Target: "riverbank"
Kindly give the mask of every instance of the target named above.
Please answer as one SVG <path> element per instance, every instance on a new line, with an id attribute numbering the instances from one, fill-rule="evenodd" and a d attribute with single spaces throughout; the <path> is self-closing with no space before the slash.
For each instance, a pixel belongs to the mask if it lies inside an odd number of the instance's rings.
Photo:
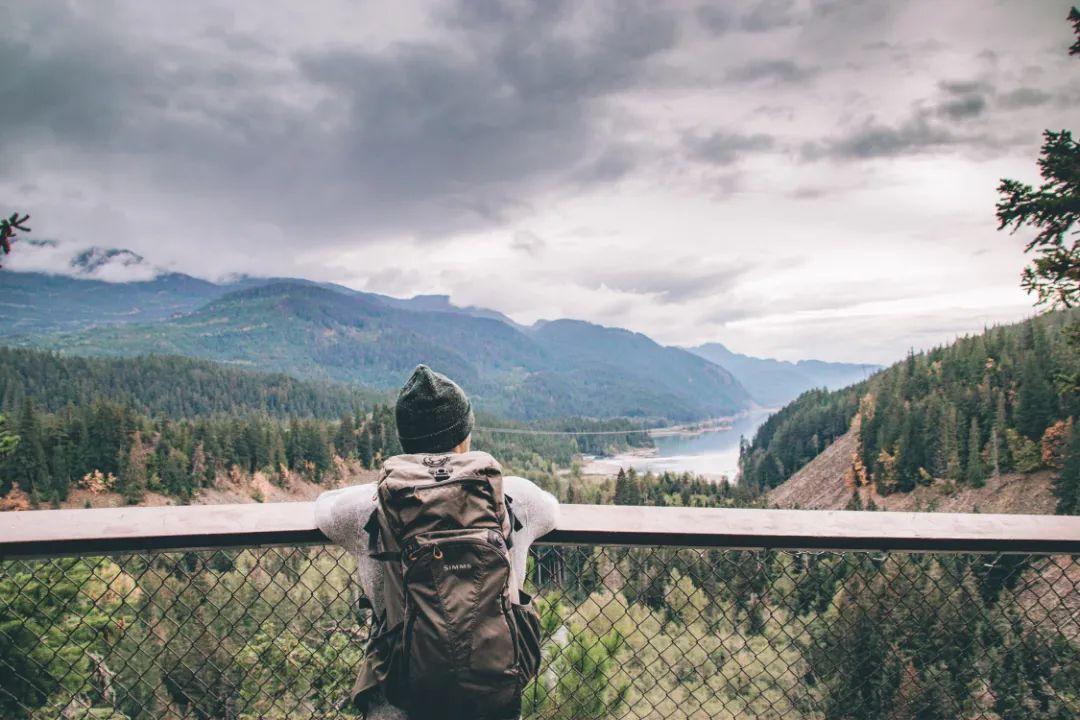
<path id="1" fill-rule="evenodd" d="M 690 472 L 718 482 L 732 482 L 737 475 L 740 437 L 750 437 L 773 411 L 759 408 L 739 415 L 659 429 L 650 432 L 655 447 L 629 450 L 612 456 L 587 456 L 583 458 L 582 471 L 584 475 L 599 476 L 613 476 L 621 469 L 632 468 L 639 472 Z"/>

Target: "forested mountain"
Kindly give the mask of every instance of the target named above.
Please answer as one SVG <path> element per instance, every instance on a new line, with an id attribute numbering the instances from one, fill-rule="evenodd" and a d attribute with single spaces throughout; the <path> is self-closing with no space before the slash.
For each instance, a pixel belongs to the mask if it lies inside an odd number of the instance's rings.
<path id="1" fill-rule="evenodd" d="M 728 370 L 743 386 L 754 400 L 765 407 L 779 407 L 793 400 L 805 391 L 817 388 L 838 389 L 863 380 L 881 367 L 867 364 L 826 362 L 815 360 L 803 360 L 792 362 L 756 357 L 733 352 L 720 343 L 709 343 L 688 349 L 692 352 Z"/>
<path id="2" fill-rule="evenodd" d="M 458 380 L 475 398 L 478 408 L 498 415 L 527 419 L 574 416 L 655 418 L 680 421 L 736 413 L 750 405 L 750 397 L 726 371 L 681 349 L 662 347 L 642 335 L 566 321 L 545 324 L 524 331 L 503 321 L 462 312 L 418 311 L 391 306 L 378 296 L 291 282 L 279 282 L 229 293 L 188 314 L 157 322 L 116 324 L 73 332 L 19 337 L 18 342 L 83 355 L 136 355 L 152 353 L 197 357 L 265 370 L 285 372 L 304 378 L 363 384 L 375 388 L 397 388 L 415 364 L 424 362 Z"/>
<path id="3" fill-rule="evenodd" d="M 1080 511 L 1075 463 L 1066 454 L 1080 455 L 1073 419 L 1080 413 L 1080 396 L 1060 386 L 1057 379 L 1076 373 L 1080 361 L 1061 330 L 1080 315 L 1076 310 L 1049 313 L 1012 326 L 997 327 L 928 352 L 913 355 L 855 386 L 837 391 L 809 391 L 770 418 L 741 453 L 741 482 L 750 489 L 765 490 L 778 486 L 846 431 L 857 414 L 860 418 L 858 451 L 850 469 L 855 484 L 873 484 L 880 494 L 910 491 L 918 485 L 943 480 L 980 486 L 990 475 L 1010 471 L 1027 472 L 1048 467 L 1062 470 L 1057 490 L 1062 512 Z"/>
<path id="4" fill-rule="evenodd" d="M 129 251 L 95 248 L 74 257 L 71 262 L 76 275 L 69 275 L 6 271 L 0 279 L 0 332 L 6 336 L 80 330 L 100 325 L 153 322 L 193 312 L 211 301 L 237 291 L 279 283 L 317 286 L 351 296 L 369 297 L 399 309 L 460 314 L 496 319 L 512 325 L 512 321 L 500 313 L 482 308 L 454 306 L 447 296 L 425 295 L 402 299 L 358 291 L 331 283 L 319 283 L 296 278 L 267 278 L 241 277 L 218 284 L 180 273 L 159 273 L 151 279 L 122 282 L 104 281 L 91 273 Z M 146 273 L 153 274 L 156 270 L 147 265 Z"/>
<path id="5" fill-rule="evenodd" d="M 85 405 L 97 400 L 109 400 L 148 415 L 181 418 L 198 416 L 258 414 L 278 418 L 296 417 L 333 419 L 391 399 L 391 394 L 365 390 L 354 386 L 300 380 L 281 373 L 267 374 L 234 368 L 203 360 L 162 355 L 127 358 L 66 356 L 51 352 L 0 347 L 0 411 L 11 415 L 28 399 L 39 409 L 54 413 L 70 405 Z"/>
<path id="6" fill-rule="evenodd" d="M 0 281 L 0 331 L 7 336 L 16 334 L 74 330 L 98 324 L 145 322 L 157 320 L 188 312 L 229 291 L 222 286 L 185 275 L 167 274 L 148 281 L 120 283 L 39 273 L 5 272 Z"/>

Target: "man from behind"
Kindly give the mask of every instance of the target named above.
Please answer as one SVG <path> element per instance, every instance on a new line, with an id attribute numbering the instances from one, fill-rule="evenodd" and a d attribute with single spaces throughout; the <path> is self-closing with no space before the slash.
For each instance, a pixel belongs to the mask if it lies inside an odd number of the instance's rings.
<path id="1" fill-rule="evenodd" d="M 386 460 L 378 482 L 323 493 L 316 502 L 317 523 L 326 536 L 358 557 L 358 580 L 373 614 L 371 634 L 353 693 L 353 703 L 372 720 L 500 720 L 518 717 L 523 688 L 536 674 L 540 658 L 538 620 L 529 595 L 522 590 L 530 544 L 557 526 L 557 500 L 524 478 L 502 475 L 500 465 L 487 453 L 470 450 L 474 417 L 469 399 L 450 379 L 420 364 L 398 395 L 395 411 L 398 435 L 405 454 Z"/>

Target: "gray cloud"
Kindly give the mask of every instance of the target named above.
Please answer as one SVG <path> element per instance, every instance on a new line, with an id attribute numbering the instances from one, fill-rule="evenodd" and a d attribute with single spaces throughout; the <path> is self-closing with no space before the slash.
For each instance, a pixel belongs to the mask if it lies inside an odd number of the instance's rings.
<path id="1" fill-rule="evenodd" d="M 754 317 L 803 307 L 783 300 L 790 288 L 823 287 L 849 305 L 862 296 L 843 292 L 857 276 L 886 287 L 906 272 L 917 279 L 911 302 L 951 288 L 955 257 L 970 265 L 970 252 L 933 256 L 917 239 L 947 235 L 954 245 L 983 243 L 994 222 L 968 192 L 939 193 L 925 212 L 895 212 L 943 177 L 982 178 L 991 189 L 1001 166 L 978 159 L 1033 162 L 1041 127 L 1067 127 L 1080 94 L 1063 51 L 1069 34 L 1058 10 L 1037 4 L 955 0 L 961 7 L 928 23 L 932 0 L 684 3 L 451 0 L 393 5 L 326 0 L 302 11 L 272 0 L 203 0 L 152 6 L 133 0 L 86 3 L 40 0 L 5 6 L 0 115 L 0 196 L 34 214 L 36 232 L 81 246 L 130 247 L 156 266 L 208 276 L 239 272 L 303 275 L 391 292 L 446 292 L 528 317 L 571 315 L 597 321 L 617 309 L 620 322 L 668 341 L 700 341 L 713 321 L 745 317 L 744 337 L 788 339 L 791 328 L 748 330 Z M 1014 244 L 984 255 L 973 288 L 1016 288 Z M 853 336 L 838 312 L 831 335 L 798 335 L 810 351 L 832 352 L 836 338 Z M 804 159 L 877 160 L 866 166 L 785 163 L 787 149 L 802 147 Z M 712 258 L 748 257 L 760 267 L 751 284 Z M 894 324 L 854 339 L 890 354 Z M 67 262 L 26 244 L 22 258 L 70 272 Z M 780 260 L 783 255 L 829 260 L 795 271 Z M 890 172 L 892 159 L 929 154 L 940 156 Z M 444 274 L 408 273 L 420 262 L 452 268 Z M 135 265 L 109 262 L 110 272 L 125 278 Z M 1033 107 L 1030 127 L 1008 110 Z M 978 57 L 984 47 L 995 47 L 996 63 Z M 533 288 L 536 270 L 546 273 L 542 289 Z M 495 280 L 502 294 L 486 295 Z"/>
<path id="2" fill-rule="evenodd" d="M 765 33 L 795 25 L 797 21 L 794 0 L 757 0 L 741 13 L 732 10 L 728 4 L 712 3 L 698 6 L 695 10 L 695 15 L 699 23 L 716 36 L 723 35 L 734 30 L 740 30 L 749 33 Z"/>
<path id="3" fill-rule="evenodd" d="M 1029 87 L 1020 87 L 1000 95 L 997 99 L 998 104 L 1008 109 L 1018 109 L 1043 105 L 1052 99 L 1052 95 L 1037 88 Z"/>
<path id="4" fill-rule="evenodd" d="M 641 155 L 647 152 L 645 148 L 628 144 L 616 144 L 612 143 L 601 154 L 578 168 L 572 176 L 573 180 L 582 185 L 589 186 L 614 182 L 628 175 L 640 161 Z"/>
<path id="5" fill-rule="evenodd" d="M 635 163 L 626 143 L 609 142 L 604 134 L 605 100 L 643 81 L 653 59 L 677 41 L 677 21 L 672 13 L 646 5 L 619 5 L 619 13 L 593 15 L 567 30 L 569 9 L 545 2 L 518 10 L 463 2 L 442 18 L 452 32 L 374 52 L 359 46 L 310 47 L 293 55 L 251 61 L 247 54 L 262 55 L 263 44 L 236 31 L 211 37 L 228 53 L 199 52 L 198 45 L 145 46 L 105 11 L 85 18 L 67 6 L 46 4 L 32 12 L 43 33 L 32 44 L 6 43 L 0 50 L 0 63 L 14 79 L 0 108 L 0 157 L 8 160 L 55 148 L 172 195 L 216 204 L 226 197 L 230 210 L 270 221 L 288 233 L 302 228 L 330 233 L 438 235 L 503 222 L 529 206 L 528 198 L 559 187 L 561 179 L 580 185 L 608 182 L 630 171 Z"/>
<path id="6" fill-rule="evenodd" d="M 938 82 L 939 96 L 931 102 L 916 99 L 906 117 L 892 123 L 883 122 L 871 116 L 845 133 L 820 141 L 805 143 L 802 149 L 802 158 L 810 160 L 826 157 L 841 159 L 883 158 L 943 151 L 951 148 L 964 146 L 984 150 L 997 148 L 1005 143 L 984 130 L 976 121 L 983 122 L 989 106 L 988 98 L 994 95 L 994 88 L 984 81 L 970 80 L 952 80 Z"/>
<path id="7" fill-rule="evenodd" d="M 985 97 L 979 94 L 969 94 L 945 101 L 938 106 L 938 113 L 954 120 L 960 120 L 978 117 L 986 109 L 987 105 Z"/>
<path id="8" fill-rule="evenodd" d="M 696 16 L 701 25 L 716 35 L 721 35 L 731 30 L 734 25 L 734 18 L 726 9 L 718 4 L 711 3 L 697 7 L 695 11 Z"/>
<path id="9" fill-rule="evenodd" d="M 525 230 L 520 230 L 514 233 L 510 247 L 515 250 L 521 252 L 534 256 L 539 255 L 546 247 L 546 241 L 531 231 Z"/>
<path id="10" fill-rule="evenodd" d="M 718 267 L 687 257 L 679 263 L 664 267 L 616 269 L 600 268 L 591 270 L 588 275 L 579 278 L 580 282 L 589 287 L 605 286 L 611 289 L 633 294 L 654 295 L 663 303 L 680 303 L 722 295 L 730 291 L 740 279 L 755 268 L 755 264 L 747 262 Z"/>
<path id="11" fill-rule="evenodd" d="M 795 24 L 794 0 L 761 0 L 740 18 L 740 25 L 743 30 L 755 33 L 768 32 L 776 29 L 788 27 Z"/>
<path id="12" fill-rule="evenodd" d="M 938 86 L 946 95 L 944 100 L 937 105 L 937 112 L 941 115 L 953 120 L 964 120 L 977 117 L 983 113 L 987 106 L 986 94 L 993 91 L 985 83 L 977 81 L 941 81 Z"/>
<path id="13" fill-rule="evenodd" d="M 775 146 L 775 137 L 764 133 L 750 134 L 716 132 L 704 137 L 693 134 L 686 135 L 682 142 L 689 156 L 698 160 L 717 165 L 731 165 L 747 153 L 767 151 Z"/>
<path id="14" fill-rule="evenodd" d="M 869 159 L 920 153 L 943 148 L 959 143 L 961 139 L 950 130 L 934 123 L 924 114 L 916 114 L 896 125 L 885 125 L 871 118 L 847 134 L 829 139 L 822 143 L 810 143 L 803 147 L 803 156 L 808 159 L 827 157 L 842 159 Z"/>
<path id="15" fill-rule="evenodd" d="M 792 83 L 805 81 L 818 74 L 819 69 L 801 65 L 791 60 L 783 59 L 765 59 L 748 62 L 732 68 L 727 74 L 727 78 L 731 81 L 741 83 L 748 83 L 760 81 L 774 81 L 780 83 Z"/>
<path id="16" fill-rule="evenodd" d="M 986 83 L 979 81 L 972 80 L 956 81 L 950 81 L 946 80 L 938 83 L 939 88 L 950 95 L 959 96 L 966 96 L 987 91 L 989 87 Z"/>

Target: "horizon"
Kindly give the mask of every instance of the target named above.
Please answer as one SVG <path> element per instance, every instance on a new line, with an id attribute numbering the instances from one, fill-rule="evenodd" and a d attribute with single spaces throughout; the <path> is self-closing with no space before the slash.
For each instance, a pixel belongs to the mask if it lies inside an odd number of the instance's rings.
<path id="1" fill-rule="evenodd" d="M 309 13 L 260 2 L 257 12 L 212 3 L 152 10 L 122 2 L 105 9 L 43 3 L 9 9 L 14 41 L 2 51 L 13 72 L 0 122 L 0 192 L 33 215 L 34 238 L 56 239 L 55 253 L 21 243 L 6 265 L 12 270 L 63 270 L 63 256 L 91 246 L 127 248 L 164 269 L 215 281 L 229 274 L 295 277 L 398 297 L 446 294 L 455 305 L 495 309 L 521 324 L 566 317 L 642 333 L 662 344 L 685 347 L 714 342 L 755 357 L 891 364 L 907 353 L 1037 314 L 1019 285 L 1025 236 L 997 232 L 993 205 L 999 177 L 1034 180 L 1042 129 L 1064 127 L 1080 113 L 1080 83 L 1069 67 L 1068 2 L 846 4 L 768 0 L 735 4 L 593 7 L 437 3 L 385 11 L 330 2 Z M 121 281 L 145 270 L 106 263 L 104 280 Z"/>
<path id="2" fill-rule="evenodd" d="M 74 254 L 71 263 L 56 266 L 55 257 L 50 257 L 44 265 L 39 257 L 22 253 L 8 258 L 8 271 L 16 273 L 38 273 L 80 280 L 95 281 L 120 285 L 133 282 L 151 282 L 169 274 L 176 274 L 220 285 L 246 280 L 271 280 L 283 283 L 300 282 L 316 284 L 328 282 L 303 277 L 265 276 L 237 273 L 217 278 L 206 278 L 148 265 L 141 264 L 133 277 L 117 277 L 118 273 L 131 270 L 130 266 L 126 267 L 105 262 L 88 271 L 82 269 L 74 263 Z M 527 324 L 505 317 L 518 326 L 528 329 L 547 323 L 562 321 L 581 322 L 641 334 L 663 346 L 689 350 L 715 345 L 721 346 L 730 352 L 758 359 L 790 363 L 815 362 L 873 366 L 883 369 L 901 361 L 911 352 L 922 354 L 948 345 L 962 338 L 980 334 L 997 327 L 1015 324 L 1048 312 L 1031 306 L 1029 314 L 1015 319 L 996 321 L 973 330 L 961 332 L 934 344 L 919 348 L 909 347 L 903 354 L 881 362 L 840 357 L 831 359 L 807 356 L 783 357 L 756 355 L 717 339 L 693 345 L 664 343 L 646 333 L 616 325 L 601 323 L 578 317 L 538 318 Z M 345 290 L 376 295 L 398 300 L 413 300 L 421 298 L 436 298 L 445 300 L 455 308 L 500 312 L 496 309 L 479 305 L 461 305 L 454 302 L 451 296 L 445 293 L 425 293 L 403 296 L 376 292 L 340 284 Z M 55 241 L 36 238 L 20 240 L 33 248 L 57 248 Z M 124 254 L 131 252 L 118 248 L 110 248 Z M 109 250 L 96 246 L 85 250 Z M 140 264 L 146 259 L 136 255 Z M 230 292 L 243 292 L 239 289 Z"/>

